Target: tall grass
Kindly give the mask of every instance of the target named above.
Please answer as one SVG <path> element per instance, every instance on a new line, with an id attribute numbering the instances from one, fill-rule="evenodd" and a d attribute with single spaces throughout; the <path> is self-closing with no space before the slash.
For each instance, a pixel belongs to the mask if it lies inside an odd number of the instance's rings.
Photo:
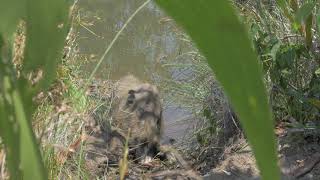
<path id="1" fill-rule="evenodd" d="M 279 6 L 275 2 L 270 4 L 261 2 L 250 4 L 237 4 L 249 28 L 253 43 L 263 67 L 265 75 L 265 80 L 270 92 L 270 100 L 277 122 L 285 122 L 291 127 L 307 130 L 306 126 L 315 128 L 319 112 L 319 108 L 317 104 L 317 100 L 319 96 L 316 92 L 318 85 L 317 81 L 318 77 L 317 72 L 319 68 L 318 54 L 316 48 L 319 43 L 318 23 L 316 19 L 318 16 L 318 4 L 313 1 L 278 1 Z M 312 16 L 313 21 L 308 20 Z M 310 38 L 312 42 L 310 45 Z"/>
<path id="2" fill-rule="evenodd" d="M 47 0 L 31 1 L 27 0 L 19 1 L 18 0 L 1 2 L 0 15 L 1 24 L 0 29 L 0 92 L 1 96 L 0 101 L 0 135 L 5 146 L 9 175 L 11 179 L 47 179 L 47 174 L 43 164 L 39 148 L 34 135 L 31 124 L 31 118 L 36 106 L 33 101 L 33 97 L 39 92 L 48 88 L 55 76 L 58 60 L 61 59 L 61 52 L 68 29 L 68 5 L 64 0 L 52 1 Z M 13 65 L 13 53 L 14 33 L 18 24 L 22 19 L 25 20 L 26 38 L 21 70 L 19 74 Z"/>

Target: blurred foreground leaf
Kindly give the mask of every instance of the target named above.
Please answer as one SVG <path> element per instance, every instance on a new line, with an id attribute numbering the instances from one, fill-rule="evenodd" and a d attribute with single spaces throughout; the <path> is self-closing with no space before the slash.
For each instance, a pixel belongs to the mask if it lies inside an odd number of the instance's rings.
<path id="1" fill-rule="evenodd" d="M 55 77 L 57 64 L 62 56 L 62 50 L 69 27 L 68 21 L 68 2 L 64 0 L 4 0 L 0 6 L 0 109 L 0 135 L 5 146 L 7 165 L 11 179 L 23 179 L 38 180 L 47 179 L 47 177 L 38 144 L 34 135 L 31 122 L 32 115 L 35 105 L 32 99 L 37 92 L 45 90 L 50 84 Z M 26 46 L 24 50 L 24 57 L 21 63 L 22 69 L 21 75 L 18 77 L 15 67 L 14 69 L 12 55 L 17 52 L 12 52 L 13 42 L 12 38 L 18 25 L 18 21 L 25 20 L 26 27 Z M 41 72 L 43 75 L 37 83 L 31 84 L 29 74 Z"/>
<path id="2" fill-rule="evenodd" d="M 15 115 L 17 120 L 20 127 L 20 145 L 21 167 L 23 171 L 23 177 L 25 177 L 25 179 L 29 179 L 38 180 L 46 179 L 46 172 L 43 165 L 40 152 L 36 143 L 31 124 L 27 117 L 26 113 L 23 107 L 23 103 L 21 97 L 17 89 L 12 92 L 12 97 L 13 103 L 15 110 Z"/>
<path id="3" fill-rule="evenodd" d="M 55 77 L 56 73 L 56 69 L 58 61 L 62 56 L 62 50 L 67 33 L 69 28 L 68 19 L 68 6 L 67 1 L 63 0 L 27 0 L 27 11 L 26 26 L 27 30 L 26 39 L 25 61 L 23 66 L 24 74 L 34 70 L 43 70 L 43 78 L 39 84 L 39 88 L 45 88 L 49 86 L 52 81 Z"/>
<path id="4" fill-rule="evenodd" d="M 217 78 L 223 86 L 225 91 L 239 116 L 248 138 L 252 146 L 263 179 L 270 180 L 275 180 L 280 179 L 280 174 L 277 165 L 275 138 L 273 128 L 273 119 L 268 104 L 266 92 L 262 78 L 262 70 L 258 63 L 256 54 L 253 51 L 245 28 L 240 23 L 234 11 L 228 1 L 222 0 L 210 1 L 212 0 L 156 0 L 156 2 L 174 18 L 178 24 L 182 25 L 198 47 L 199 49 L 206 57 L 210 66 L 214 71 Z"/>
<path id="5" fill-rule="evenodd" d="M 25 10 L 26 0 L 4 0 L 6 1 L 1 1 L 0 8 L 0 34 L 2 34 L 2 33 L 7 36 L 12 34 L 14 31 L 19 20 L 25 15 Z"/>

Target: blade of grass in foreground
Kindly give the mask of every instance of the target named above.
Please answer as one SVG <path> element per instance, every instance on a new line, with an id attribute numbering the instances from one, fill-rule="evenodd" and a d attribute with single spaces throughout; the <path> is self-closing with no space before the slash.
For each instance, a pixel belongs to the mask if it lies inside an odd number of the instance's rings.
<path id="1" fill-rule="evenodd" d="M 41 157 L 40 152 L 36 143 L 35 142 L 35 138 L 33 133 L 32 128 L 28 120 L 24 111 L 23 105 L 21 100 L 21 96 L 17 90 L 16 90 L 12 92 L 12 97 L 13 103 L 15 107 L 15 114 L 20 126 L 20 130 L 21 136 L 20 135 L 21 147 L 20 151 L 21 159 L 21 166 L 23 170 L 23 176 L 27 178 L 25 179 L 42 180 L 46 179 L 47 175 L 43 165 Z"/>
<path id="2" fill-rule="evenodd" d="M 275 138 L 273 131 L 273 125 L 272 116 L 268 105 L 266 93 L 263 81 L 261 68 L 258 63 L 256 54 L 253 51 L 246 30 L 240 23 L 234 11 L 228 1 L 222 0 L 196 0 L 155 0 L 159 5 L 181 25 L 182 25 L 201 51 L 206 57 L 210 66 L 214 71 L 217 78 L 223 86 L 226 93 L 229 97 L 240 119 L 250 143 L 251 143 L 263 179 L 268 180 L 276 180 L 280 178 L 280 174 L 277 165 Z"/>

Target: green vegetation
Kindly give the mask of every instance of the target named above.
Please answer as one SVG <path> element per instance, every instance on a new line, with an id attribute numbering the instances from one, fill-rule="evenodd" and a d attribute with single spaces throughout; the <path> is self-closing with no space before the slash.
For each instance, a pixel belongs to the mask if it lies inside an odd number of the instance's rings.
<path id="1" fill-rule="evenodd" d="M 54 1 L 27 1 L 5 1 L 1 3 L 0 18 L 1 22 L 0 29 L 0 84 L 1 96 L 0 101 L 1 117 L 0 134 L 5 145 L 7 156 L 8 168 L 12 179 L 46 179 L 46 172 L 43 165 L 39 149 L 32 130 L 31 121 L 32 114 L 35 110 L 35 105 L 32 100 L 35 95 L 49 86 L 55 77 L 57 65 L 68 29 L 68 7 L 66 2 L 62 0 Z M 14 63 L 13 54 L 14 56 L 13 47 L 14 33 L 18 23 L 23 19 L 25 20 L 26 38 L 23 61 L 23 65 L 19 75 L 13 65 Z M 32 83 L 27 79 L 30 77 L 34 80 L 36 76 L 44 76 L 37 81 Z"/>
<path id="2" fill-rule="evenodd" d="M 174 86 L 179 94 L 171 95 L 185 97 L 181 103 L 194 109 L 196 114 L 207 120 L 206 126 L 194 132 L 199 144 L 210 147 L 210 139 L 219 129 L 219 115 L 215 111 L 214 106 L 206 103 L 205 99 L 215 94 L 226 99 L 221 90 L 215 79 L 219 81 L 238 116 L 256 158 L 263 179 L 281 179 L 277 163 L 273 116 L 277 124 L 285 123 L 294 128 L 317 128 L 320 108 L 320 59 L 319 52 L 320 14 L 318 0 L 300 1 L 296 0 L 260 1 L 251 2 L 237 1 L 232 4 L 225 0 L 212 1 L 198 0 L 156 0 L 157 4 L 165 10 L 189 35 L 182 34 L 183 38 L 192 41 L 198 49 L 178 56 L 192 56 L 190 63 L 180 60 L 162 65 L 169 68 L 184 68 L 192 65 L 195 74 L 192 82 L 177 83 L 167 82 L 169 86 Z M 125 22 L 102 56 L 88 79 L 80 79 L 78 65 L 76 54 L 62 53 L 64 45 L 72 49 L 73 46 L 65 42 L 70 26 L 71 16 L 69 10 L 70 4 L 63 0 L 22 1 L 14 0 L 5 0 L 0 7 L 0 157 L 5 150 L 7 175 L 3 178 L 18 179 L 45 179 L 66 178 L 89 179 L 90 175 L 85 168 L 83 132 L 88 114 L 96 116 L 101 126 L 109 128 L 110 124 L 105 124 L 112 104 L 112 92 L 103 92 L 111 97 L 89 96 L 86 91 L 95 90 L 91 85 L 103 84 L 103 82 L 94 83 L 94 75 L 120 35 L 136 14 L 150 2 L 149 0 L 142 4 Z M 120 167 L 120 174 L 123 179 L 127 170 L 128 144 Z M 62 143 L 65 147 L 56 147 Z M 229 104 L 224 101 L 219 104 Z M 61 56 L 67 54 L 67 58 Z M 269 107 L 273 110 L 272 114 Z"/>
<path id="3" fill-rule="evenodd" d="M 253 148 L 262 175 L 264 179 L 279 179 L 279 171 L 276 164 L 275 142 L 273 132 L 273 125 L 270 111 L 269 110 L 261 72 L 255 55 L 251 48 L 249 39 L 245 30 L 236 17 L 230 4 L 225 1 L 208 2 L 180 1 L 157 1 L 163 8 L 184 27 L 199 48 L 206 57 L 210 66 L 214 71 L 217 78 L 223 86 L 240 118 L 240 119 Z M 213 23 L 206 23 L 204 19 L 210 19 Z M 190 14 L 191 10 L 194 13 Z"/>
<path id="4" fill-rule="evenodd" d="M 318 29 L 317 20 L 316 1 L 307 1 L 303 4 L 298 5 L 297 1 L 290 1 L 290 4 L 284 4 L 284 0 L 280 6 L 273 5 L 273 11 L 263 10 L 257 16 L 247 12 L 243 11 L 244 15 L 248 17 L 247 19 L 250 26 L 250 30 L 255 48 L 263 65 L 264 71 L 266 75 L 265 78 L 270 90 L 270 99 L 277 122 L 291 121 L 292 125 L 294 120 L 298 122 L 295 126 L 303 127 L 318 118 L 319 103 L 318 105 L 319 91 L 318 72 L 319 64 L 317 52 L 318 31 L 313 31 Z M 279 18 L 282 12 L 285 13 L 281 22 Z M 263 7 L 268 5 L 261 4 Z"/>

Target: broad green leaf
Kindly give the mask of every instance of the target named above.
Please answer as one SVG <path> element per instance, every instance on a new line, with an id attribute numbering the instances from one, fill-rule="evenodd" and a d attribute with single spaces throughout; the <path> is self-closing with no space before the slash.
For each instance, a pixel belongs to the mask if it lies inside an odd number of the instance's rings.
<path id="1" fill-rule="evenodd" d="M 17 89 L 13 85 L 11 81 L 9 76 L 4 76 L 2 80 L 3 84 L 1 92 L 3 96 L 0 100 L 0 104 L 1 108 L 0 115 L 1 121 L 0 125 L 0 129 L 2 130 L 0 134 L 6 146 L 6 150 L 8 157 L 8 166 L 10 173 L 11 179 L 21 179 L 20 174 L 20 169 L 22 172 L 22 177 L 25 179 L 30 179 L 39 180 L 46 179 L 45 170 L 41 158 L 40 152 L 36 144 L 31 125 L 30 121 L 27 120 L 27 116 L 23 107 L 23 103 Z"/>
<path id="2" fill-rule="evenodd" d="M 179 24 L 183 26 L 200 50 L 206 57 L 210 66 L 214 71 L 217 78 L 221 83 L 239 117 L 244 128 L 249 141 L 251 144 L 263 179 L 268 180 L 275 180 L 279 179 L 279 169 L 277 165 L 277 161 L 273 121 L 271 113 L 268 104 L 266 92 L 262 78 L 262 70 L 258 63 L 257 56 L 253 51 L 247 34 L 247 30 L 240 23 L 229 1 L 219 0 L 214 1 L 210 0 L 156 0 L 156 2 L 174 18 Z"/>
<path id="3" fill-rule="evenodd" d="M 11 88 L 9 78 L 5 73 L 8 72 L 8 65 L 5 64 L 5 58 L 9 58 L 5 55 L 8 54 L 5 41 L 0 34 L 0 52 L 3 52 L 0 55 L 0 135 L 2 142 L 5 146 L 7 167 L 10 173 L 12 179 L 21 179 L 20 159 L 19 148 L 20 150 L 19 131 L 15 128 L 17 125 L 12 116 L 13 111 L 13 107 L 11 106 L 12 102 L 10 95 Z"/>
<path id="4" fill-rule="evenodd" d="M 19 135 L 17 131 L 14 131 L 14 123 L 7 120 L 5 120 L 10 118 L 9 113 L 7 113 L 4 105 L 3 100 L 0 99 L 0 137 L 2 137 L 2 142 L 6 145 L 5 149 L 7 154 L 6 159 L 7 167 L 11 175 L 12 180 L 13 179 L 21 179 L 21 174 L 20 169 L 16 168 L 20 166 L 19 144 Z"/>
<path id="5" fill-rule="evenodd" d="M 11 95 L 13 103 L 15 113 L 15 117 L 19 123 L 20 135 L 20 147 L 21 166 L 23 173 L 24 179 L 41 180 L 47 179 L 46 172 L 42 161 L 40 152 L 36 143 L 31 124 L 26 113 L 24 109 L 22 99 L 21 101 L 21 96 L 18 90 L 13 90 Z"/>
<path id="6" fill-rule="evenodd" d="M 301 23 L 305 22 L 308 17 L 312 12 L 316 4 L 316 1 L 307 1 L 309 2 L 305 2 L 298 10 L 295 17 L 297 22 Z"/>
<path id="7" fill-rule="evenodd" d="M 8 169 L 11 175 L 11 179 L 21 179 L 21 173 L 19 168 L 20 164 L 20 159 L 19 150 L 20 148 L 19 133 L 14 127 L 16 127 L 16 122 L 12 119 L 11 115 L 13 110 L 11 106 L 8 104 L 11 102 L 11 98 L 8 93 L 9 93 L 10 90 L 8 86 L 8 77 L 4 77 L 1 82 L 1 80 L 0 79 L 1 84 L 0 93 L 5 94 L 9 95 L 8 96 L 1 96 L 0 99 L 0 138 L 1 136 L 3 142 L 6 146 L 5 145 L 5 150 L 7 154 L 6 159 Z M 4 65 L 0 63 L 2 66 Z M 0 60 L 1 62 L 1 57 Z"/>
<path id="8" fill-rule="evenodd" d="M 27 179 L 38 180 L 47 179 L 46 173 L 36 141 L 33 133 L 30 119 L 32 116 L 32 96 L 34 91 L 23 77 L 16 79 L 12 64 L 7 63 L 12 60 L 11 54 L 11 36 L 19 19 L 22 18 L 26 21 L 26 43 L 25 54 L 23 62 L 23 72 L 26 76 L 29 72 L 42 69 L 44 76 L 38 87 L 47 87 L 55 75 L 57 61 L 61 55 L 64 42 L 69 26 L 67 23 L 68 15 L 68 3 L 64 0 L 57 0 L 53 1 L 49 0 L 20 0 L 22 1 L 13 0 L 8 3 L 4 1 L 4 5 L 0 7 L 5 12 L 0 12 L 0 20 L 4 20 L 4 25 L 0 25 L 1 48 L 0 55 L 0 80 L 1 84 L 0 89 L 1 96 L 0 101 L 0 121 L 0 135 L 6 148 L 8 164 L 11 179 Z M 22 170 L 22 176 L 18 173 Z"/>
<path id="9" fill-rule="evenodd" d="M 18 20 L 25 16 L 25 0 L 3 0 L 5 1 L 1 1 L 0 8 L 0 34 L 4 34 L 6 36 L 11 35 L 14 31 L 18 22 Z"/>
<path id="10" fill-rule="evenodd" d="M 23 69 L 24 73 L 27 73 L 33 70 L 43 70 L 43 78 L 39 86 L 40 87 L 47 87 L 51 83 L 54 78 L 56 74 L 56 69 L 58 60 L 62 58 L 62 50 L 64 43 L 65 38 L 67 34 L 69 25 L 67 21 L 68 19 L 68 5 L 67 1 L 63 0 L 27 0 L 27 10 L 26 25 L 27 29 L 26 38 L 25 57 Z"/>

